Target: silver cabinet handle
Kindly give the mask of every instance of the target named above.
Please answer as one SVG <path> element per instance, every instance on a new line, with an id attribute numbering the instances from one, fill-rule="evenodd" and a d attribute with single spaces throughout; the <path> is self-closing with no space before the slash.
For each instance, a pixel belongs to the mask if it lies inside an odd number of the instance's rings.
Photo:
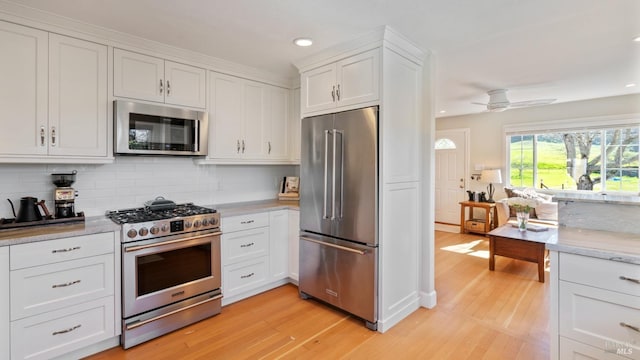
<path id="1" fill-rule="evenodd" d="M 241 275 L 240 278 L 242 279 L 249 278 L 255 275 L 253 272 L 251 273 L 250 273 L 246 275 Z"/>
<path id="2" fill-rule="evenodd" d="M 245 142 L 246 141 L 242 140 L 242 152 L 244 155 L 245 151 Z"/>
<path id="3" fill-rule="evenodd" d="M 53 332 L 52 335 L 57 335 L 67 333 L 75 330 L 81 327 L 81 323 L 70 328 L 62 330 L 56 331 Z"/>
<path id="4" fill-rule="evenodd" d="M 338 84 L 337 87 L 336 96 L 337 94 L 337 100 L 340 101 L 340 84 Z"/>
<path id="5" fill-rule="evenodd" d="M 45 146 L 45 129 L 43 125 L 40 129 L 40 140 L 41 146 Z"/>
<path id="6" fill-rule="evenodd" d="M 240 151 L 240 140 L 237 140 L 237 152 L 239 155 Z"/>
<path id="7" fill-rule="evenodd" d="M 52 289 L 53 288 L 67 287 L 73 285 L 78 284 L 82 281 L 80 280 L 76 280 L 71 282 L 60 284 L 56 284 L 52 285 Z"/>
<path id="8" fill-rule="evenodd" d="M 170 82 L 169 80 L 166 80 L 166 95 L 169 96 L 171 95 L 171 91 Z"/>
<path id="9" fill-rule="evenodd" d="M 76 246 L 76 247 L 64 249 L 55 249 L 50 252 L 54 253 L 52 254 L 59 253 L 69 252 L 81 249 L 81 247 L 80 246 Z"/>
<path id="10" fill-rule="evenodd" d="M 163 85 L 163 81 L 161 78 L 159 81 L 159 90 L 160 94 L 163 94 L 164 87 Z"/>
<path id="11" fill-rule="evenodd" d="M 52 127 L 51 132 L 51 146 L 56 146 L 56 128 L 54 127 Z"/>
<path id="12" fill-rule="evenodd" d="M 619 276 L 619 279 L 628 281 L 638 284 L 640 284 L 640 280 L 632 278 L 631 278 L 624 276 Z"/>
<path id="13" fill-rule="evenodd" d="M 268 141 L 268 154 L 272 153 L 271 152 L 272 146 L 271 148 L 271 143 L 272 142 Z"/>
<path id="14" fill-rule="evenodd" d="M 640 328 L 639 327 L 624 323 L 625 322 L 620 322 L 619 325 L 623 327 L 628 328 L 634 331 L 639 332 L 640 332 Z"/>
<path id="15" fill-rule="evenodd" d="M 336 95 L 335 91 L 336 89 L 335 85 L 334 85 L 331 92 L 332 100 L 334 103 L 336 99 Z"/>
<path id="16" fill-rule="evenodd" d="M 249 220 L 245 221 L 241 221 L 241 224 L 249 224 L 254 223 L 254 220 Z"/>
<path id="17" fill-rule="evenodd" d="M 251 243 L 245 244 L 241 244 L 240 247 L 243 248 L 250 247 L 256 244 L 252 242 Z"/>
<path id="18" fill-rule="evenodd" d="M 323 203 L 323 219 L 328 219 L 327 206 L 327 201 L 328 179 L 328 139 L 330 132 L 329 130 L 325 130 L 324 133 L 324 180 Z"/>
<path id="19" fill-rule="evenodd" d="M 310 238 L 309 237 L 301 236 L 300 239 L 312 242 L 317 244 L 334 248 L 354 253 L 361 255 L 365 255 L 366 251 L 361 250 L 335 244 L 326 242 L 324 242 Z"/>

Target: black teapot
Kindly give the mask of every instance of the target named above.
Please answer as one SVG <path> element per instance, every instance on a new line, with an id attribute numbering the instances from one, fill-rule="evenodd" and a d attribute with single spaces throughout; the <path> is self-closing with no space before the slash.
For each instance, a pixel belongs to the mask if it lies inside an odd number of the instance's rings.
<path id="1" fill-rule="evenodd" d="M 38 221 L 43 219 L 42 215 L 40 211 L 39 207 L 43 207 L 43 201 L 39 203 L 37 198 L 33 197 L 22 197 L 20 200 L 20 207 L 18 212 L 16 215 L 14 206 L 11 200 L 7 199 L 11 205 L 12 210 L 15 218 L 15 222 L 25 222 Z"/>

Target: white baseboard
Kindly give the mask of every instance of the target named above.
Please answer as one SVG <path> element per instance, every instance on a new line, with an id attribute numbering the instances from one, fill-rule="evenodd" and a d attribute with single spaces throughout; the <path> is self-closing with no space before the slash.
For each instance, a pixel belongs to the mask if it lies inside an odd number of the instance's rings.
<path id="1" fill-rule="evenodd" d="M 420 306 L 423 307 L 430 309 L 434 308 L 437 304 L 437 294 L 435 290 L 432 291 L 427 293 L 428 292 L 421 292 L 420 295 Z"/>
<path id="2" fill-rule="evenodd" d="M 384 319 L 379 319 L 378 322 L 377 332 L 383 333 L 391 328 L 415 311 L 420 307 L 419 300 L 417 297 L 397 311 Z"/>
<path id="3" fill-rule="evenodd" d="M 456 225 L 447 224 L 439 223 L 435 223 L 435 230 L 453 233 L 460 233 L 460 226 Z"/>

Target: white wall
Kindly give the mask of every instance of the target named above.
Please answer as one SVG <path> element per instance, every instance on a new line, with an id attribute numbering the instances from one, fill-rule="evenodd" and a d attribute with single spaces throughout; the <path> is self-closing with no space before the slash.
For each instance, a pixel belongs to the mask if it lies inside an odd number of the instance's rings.
<path id="1" fill-rule="evenodd" d="M 143 206 L 145 201 L 161 196 L 179 203 L 190 202 L 200 205 L 213 205 L 234 202 L 277 198 L 278 185 L 283 176 L 298 176 L 298 166 L 274 166 L 270 165 L 252 166 L 229 166 L 195 165 L 191 159 L 170 157 L 116 157 L 115 164 L 99 165 L 53 165 L 31 164 L 0 164 L 0 218 L 13 218 L 7 198 L 13 201 L 18 212 L 20 196 L 31 196 L 46 200 L 47 207 L 53 212 L 53 191 L 55 187 L 51 181 L 51 173 L 78 171 L 76 182 L 73 186 L 79 193 L 76 203 L 76 211 L 84 211 L 86 216 L 102 215 L 107 210 L 112 210 Z"/>
<path id="2" fill-rule="evenodd" d="M 508 110 L 503 112 L 492 113 L 488 112 L 470 115 L 436 118 L 436 130 L 470 128 L 470 165 L 469 174 L 478 173 L 474 169 L 474 164 L 483 164 L 486 169 L 501 168 L 504 180 L 506 167 L 505 140 L 503 128 L 505 125 L 547 122 L 557 120 L 566 120 L 613 115 L 640 113 L 640 94 L 637 94 L 581 101 L 562 103 L 544 106 Z M 471 191 L 486 191 L 486 184 L 473 181 L 468 181 L 469 187 Z M 502 186 L 497 186 L 495 198 L 499 199 L 505 197 Z"/>

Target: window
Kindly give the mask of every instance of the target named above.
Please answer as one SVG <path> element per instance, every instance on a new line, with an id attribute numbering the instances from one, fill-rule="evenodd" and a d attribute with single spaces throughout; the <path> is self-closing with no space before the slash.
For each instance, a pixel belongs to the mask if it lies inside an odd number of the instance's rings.
<path id="1" fill-rule="evenodd" d="M 507 132 L 507 146 L 509 185 L 516 187 L 535 187 L 556 190 L 573 190 L 635 192 L 640 191 L 639 171 L 640 167 L 639 150 L 639 134 L 640 126 L 634 124 L 618 126 L 595 128 L 590 126 L 579 129 L 532 130 L 528 133 L 521 131 Z"/>
<path id="2" fill-rule="evenodd" d="M 455 143 L 450 139 L 446 138 L 437 139 L 434 146 L 435 150 L 453 149 L 457 149 Z"/>

